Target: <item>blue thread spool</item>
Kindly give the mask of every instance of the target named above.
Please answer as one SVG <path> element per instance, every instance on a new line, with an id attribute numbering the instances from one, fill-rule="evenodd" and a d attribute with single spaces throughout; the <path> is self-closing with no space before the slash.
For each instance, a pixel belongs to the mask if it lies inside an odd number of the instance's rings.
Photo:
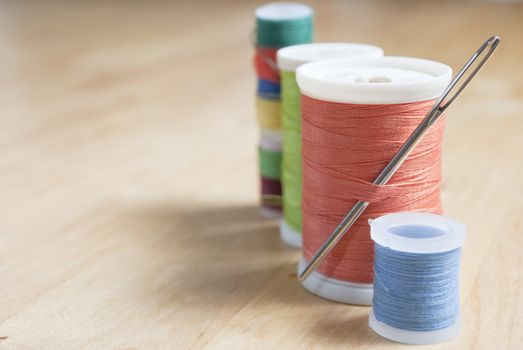
<path id="1" fill-rule="evenodd" d="M 466 233 L 466 228 L 461 224 L 439 215 L 409 212 L 386 215 L 371 221 L 371 237 L 375 243 L 374 278 L 374 288 L 373 305 L 369 318 L 369 325 L 377 333 L 384 337 L 397 342 L 412 344 L 432 344 L 447 341 L 457 336 L 460 330 L 459 309 L 459 269 L 461 249 Z"/>
<path id="2" fill-rule="evenodd" d="M 279 100 L 280 98 L 280 85 L 276 83 L 272 82 L 268 80 L 259 79 L 257 88 L 258 96 L 274 100 Z"/>

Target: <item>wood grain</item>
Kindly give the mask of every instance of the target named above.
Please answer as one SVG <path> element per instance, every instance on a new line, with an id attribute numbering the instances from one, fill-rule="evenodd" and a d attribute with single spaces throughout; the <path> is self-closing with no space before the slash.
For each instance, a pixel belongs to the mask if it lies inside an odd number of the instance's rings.
<path id="1" fill-rule="evenodd" d="M 259 2 L 237 1 L 178 2 L 152 1 L 4 1 L 0 3 L 0 311 L 0 349 L 225 349 L 282 348 L 397 349 L 407 347 L 381 339 L 367 328 L 368 308 L 336 304 L 309 294 L 300 287 L 294 274 L 299 254 L 279 242 L 277 222 L 262 219 L 258 206 L 256 146 L 258 138 L 254 115 L 254 78 L 249 34 L 253 27 L 253 11 Z M 523 21 L 523 5 L 474 2 L 410 1 L 315 1 L 318 40 L 364 42 L 382 46 L 387 54 L 416 56 L 443 61 L 457 69 L 486 37 L 496 32 L 504 40 L 495 57 L 448 113 L 444 158 L 444 205 L 447 215 L 468 225 L 469 233 L 463 259 L 461 286 L 463 328 L 459 339 L 427 349 L 519 349 L 523 343 L 523 184 L 523 77 L 521 73 Z"/>

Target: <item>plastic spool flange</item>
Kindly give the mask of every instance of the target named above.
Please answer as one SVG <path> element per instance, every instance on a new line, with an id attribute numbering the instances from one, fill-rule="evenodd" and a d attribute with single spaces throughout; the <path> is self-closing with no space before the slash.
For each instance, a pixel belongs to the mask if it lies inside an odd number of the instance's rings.
<path id="1" fill-rule="evenodd" d="M 258 7 L 255 12 L 255 17 L 265 20 L 274 21 L 278 21 L 289 20 L 311 16 L 313 12 L 312 8 L 304 4 L 292 2 L 274 2 Z"/>
<path id="2" fill-rule="evenodd" d="M 278 50 L 277 57 L 278 68 L 283 71 L 293 72 L 300 66 L 306 63 L 321 60 L 339 58 L 362 57 L 379 57 L 383 56 L 383 50 L 378 47 L 364 44 L 348 43 L 312 43 L 310 44 L 304 44 L 289 46 Z M 302 241 L 301 232 L 294 229 L 283 219 L 280 224 L 280 237 L 284 243 L 295 248 L 302 248 Z"/>
<path id="3" fill-rule="evenodd" d="M 306 280 L 301 283 L 303 287 L 310 292 L 321 297 L 331 300 L 348 304 L 361 305 L 371 305 L 373 293 L 373 285 L 371 284 L 357 283 L 339 280 L 328 277 L 316 271 L 315 271 L 310 274 Z M 299 261 L 297 272 L 299 276 L 307 264 L 306 263 L 303 257 Z"/>
<path id="4" fill-rule="evenodd" d="M 452 69 L 447 65 L 437 62 L 423 59 L 404 57 L 366 57 L 323 60 L 304 64 L 297 68 L 296 72 L 297 82 L 302 94 L 324 101 L 344 103 L 367 104 L 394 104 L 424 101 L 439 97 L 449 83 L 452 75 Z M 302 283 L 303 287 L 312 293 L 331 300 L 350 304 L 371 305 L 373 291 L 372 284 L 357 283 L 339 280 L 325 276 L 318 272 L 314 272 Z M 303 257 L 298 268 L 299 273 L 304 267 L 304 262 Z"/>
<path id="5" fill-rule="evenodd" d="M 422 254 L 438 253 L 451 251 L 462 246 L 466 235 L 466 227 L 463 225 L 445 217 L 439 215 L 423 213 L 406 212 L 386 215 L 371 221 L 371 237 L 375 243 L 397 251 Z M 375 317 L 372 309 L 369 316 L 369 326 L 378 334 L 388 339 L 398 342 L 410 344 L 432 344 L 444 342 L 455 338 L 459 333 L 461 326 L 459 316 L 455 323 L 445 328 L 431 331 L 413 331 L 396 328 L 379 321 Z M 404 235 L 400 232 L 402 227 L 410 228 L 410 235 Z"/>
<path id="6" fill-rule="evenodd" d="M 304 44 L 289 46 L 278 50 L 277 55 L 277 60 L 278 68 L 285 71 L 294 72 L 300 66 L 306 63 L 328 59 L 336 59 L 358 57 L 379 57 L 383 56 L 383 49 L 372 45 L 352 43 L 311 43 L 309 44 Z"/>
<path id="7" fill-rule="evenodd" d="M 280 150 L 281 148 L 282 140 L 281 133 L 280 131 L 274 130 L 261 130 L 260 133 L 260 143 L 267 143 L 280 146 L 279 147 Z"/>
<path id="8" fill-rule="evenodd" d="M 286 222 L 284 218 L 280 221 L 280 237 L 283 242 L 288 245 L 294 248 L 300 249 L 302 246 L 302 239 L 301 232 L 295 230 Z"/>
<path id="9" fill-rule="evenodd" d="M 279 219 L 282 217 L 282 213 L 281 210 L 271 208 L 263 206 L 261 206 L 260 211 L 263 217 L 267 218 L 268 219 Z"/>
<path id="10" fill-rule="evenodd" d="M 384 57 L 323 60 L 302 65 L 296 71 L 298 84 L 302 93 L 316 99 L 333 102 L 364 104 L 394 104 L 423 101 L 439 97 L 450 81 L 452 73 L 451 67 L 438 62 L 416 58 L 384 56 Z"/>

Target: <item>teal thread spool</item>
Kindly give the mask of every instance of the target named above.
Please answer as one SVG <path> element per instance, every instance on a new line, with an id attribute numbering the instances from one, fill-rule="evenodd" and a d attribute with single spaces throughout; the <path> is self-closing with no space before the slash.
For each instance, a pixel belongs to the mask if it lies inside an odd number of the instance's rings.
<path id="1" fill-rule="evenodd" d="M 369 326 L 377 333 L 384 337 L 397 342 L 412 344 L 433 344 L 447 341 L 457 336 L 460 330 L 459 311 L 459 269 L 461 248 L 467 235 L 465 226 L 439 215 L 423 213 L 405 212 L 386 215 L 371 221 L 371 238 L 375 242 L 374 279 L 374 287 L 373 306 L 369 316 Z"/>
<path id="2" fill-rule="evenodd" d="M 277 58 L 281 79 L 282 123 L 283 147 L 282 176 L 283 204 L 283 219 L 280 225 L 280 237 L 286 243 L 297 248 L 302 247 L 302 239 L 301 235 L 302 227 L 301 196 L 302 174 L 300 92 L 296 81 L 295 70 L 301 65 L 309 62 L 332 58 L 371 57 L 378 57 L 383 56 L 383 50 L 378 47 L 369 45 L 348 43 L 313 43 L 291 46 L 278 50 Z"/>
<path id="3" fill-rule="evenodd" d="M 308 6 L 300 3 L 284 2 L 279 3 L 271 3 L 257 8 L 256 13 L 256 23 L 257 27 L 256 36 L 256 42 L 258 47 L 277 48 L 292 45 L 312 42 L 314 33 L 313 18 L 313 10 Z"/>

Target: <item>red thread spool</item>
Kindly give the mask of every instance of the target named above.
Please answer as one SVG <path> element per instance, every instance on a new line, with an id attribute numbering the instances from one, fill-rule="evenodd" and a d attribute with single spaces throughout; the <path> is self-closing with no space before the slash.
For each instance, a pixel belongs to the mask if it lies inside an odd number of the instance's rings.
<path id="1" fill-rule="evenodd" d="M 276 65 L 276 55 L 278 48 L 270 48 L 256 47 L 256 53 L 254 57 L 254 64 L 257 75 L 259 79 L 267 80 L 275 83 L 280 84 L 280 76 L 279 71 Z"/>
<path id="2" fill-rule="evenodd" d="M 441 171 L 440 167 L 444 120 L 440 119 L 428 132 L 420 143 L 386 186 L 376 186 L 371 183 L 429 111 L 450 80 L 452 72 L 449 66 L 432 61 L 400 57 L 383 57 L 379 58 L 332 60 L 307 64 L 297 69 L 297 81 L 302 93 L 303 217 L 303 256 L 300 269 L 310 260 L 340 221 L 359 199 L 371 203 L 365 212 L 312 275 L 303 284 L 305 288 L 318 295 L 338 301 L 357 304 L 370 304 L 372 296 L 373 265 L 373 248 L 368 220 L 390 213 L 405 211 L 441 213 L 440 194 Z"/>

